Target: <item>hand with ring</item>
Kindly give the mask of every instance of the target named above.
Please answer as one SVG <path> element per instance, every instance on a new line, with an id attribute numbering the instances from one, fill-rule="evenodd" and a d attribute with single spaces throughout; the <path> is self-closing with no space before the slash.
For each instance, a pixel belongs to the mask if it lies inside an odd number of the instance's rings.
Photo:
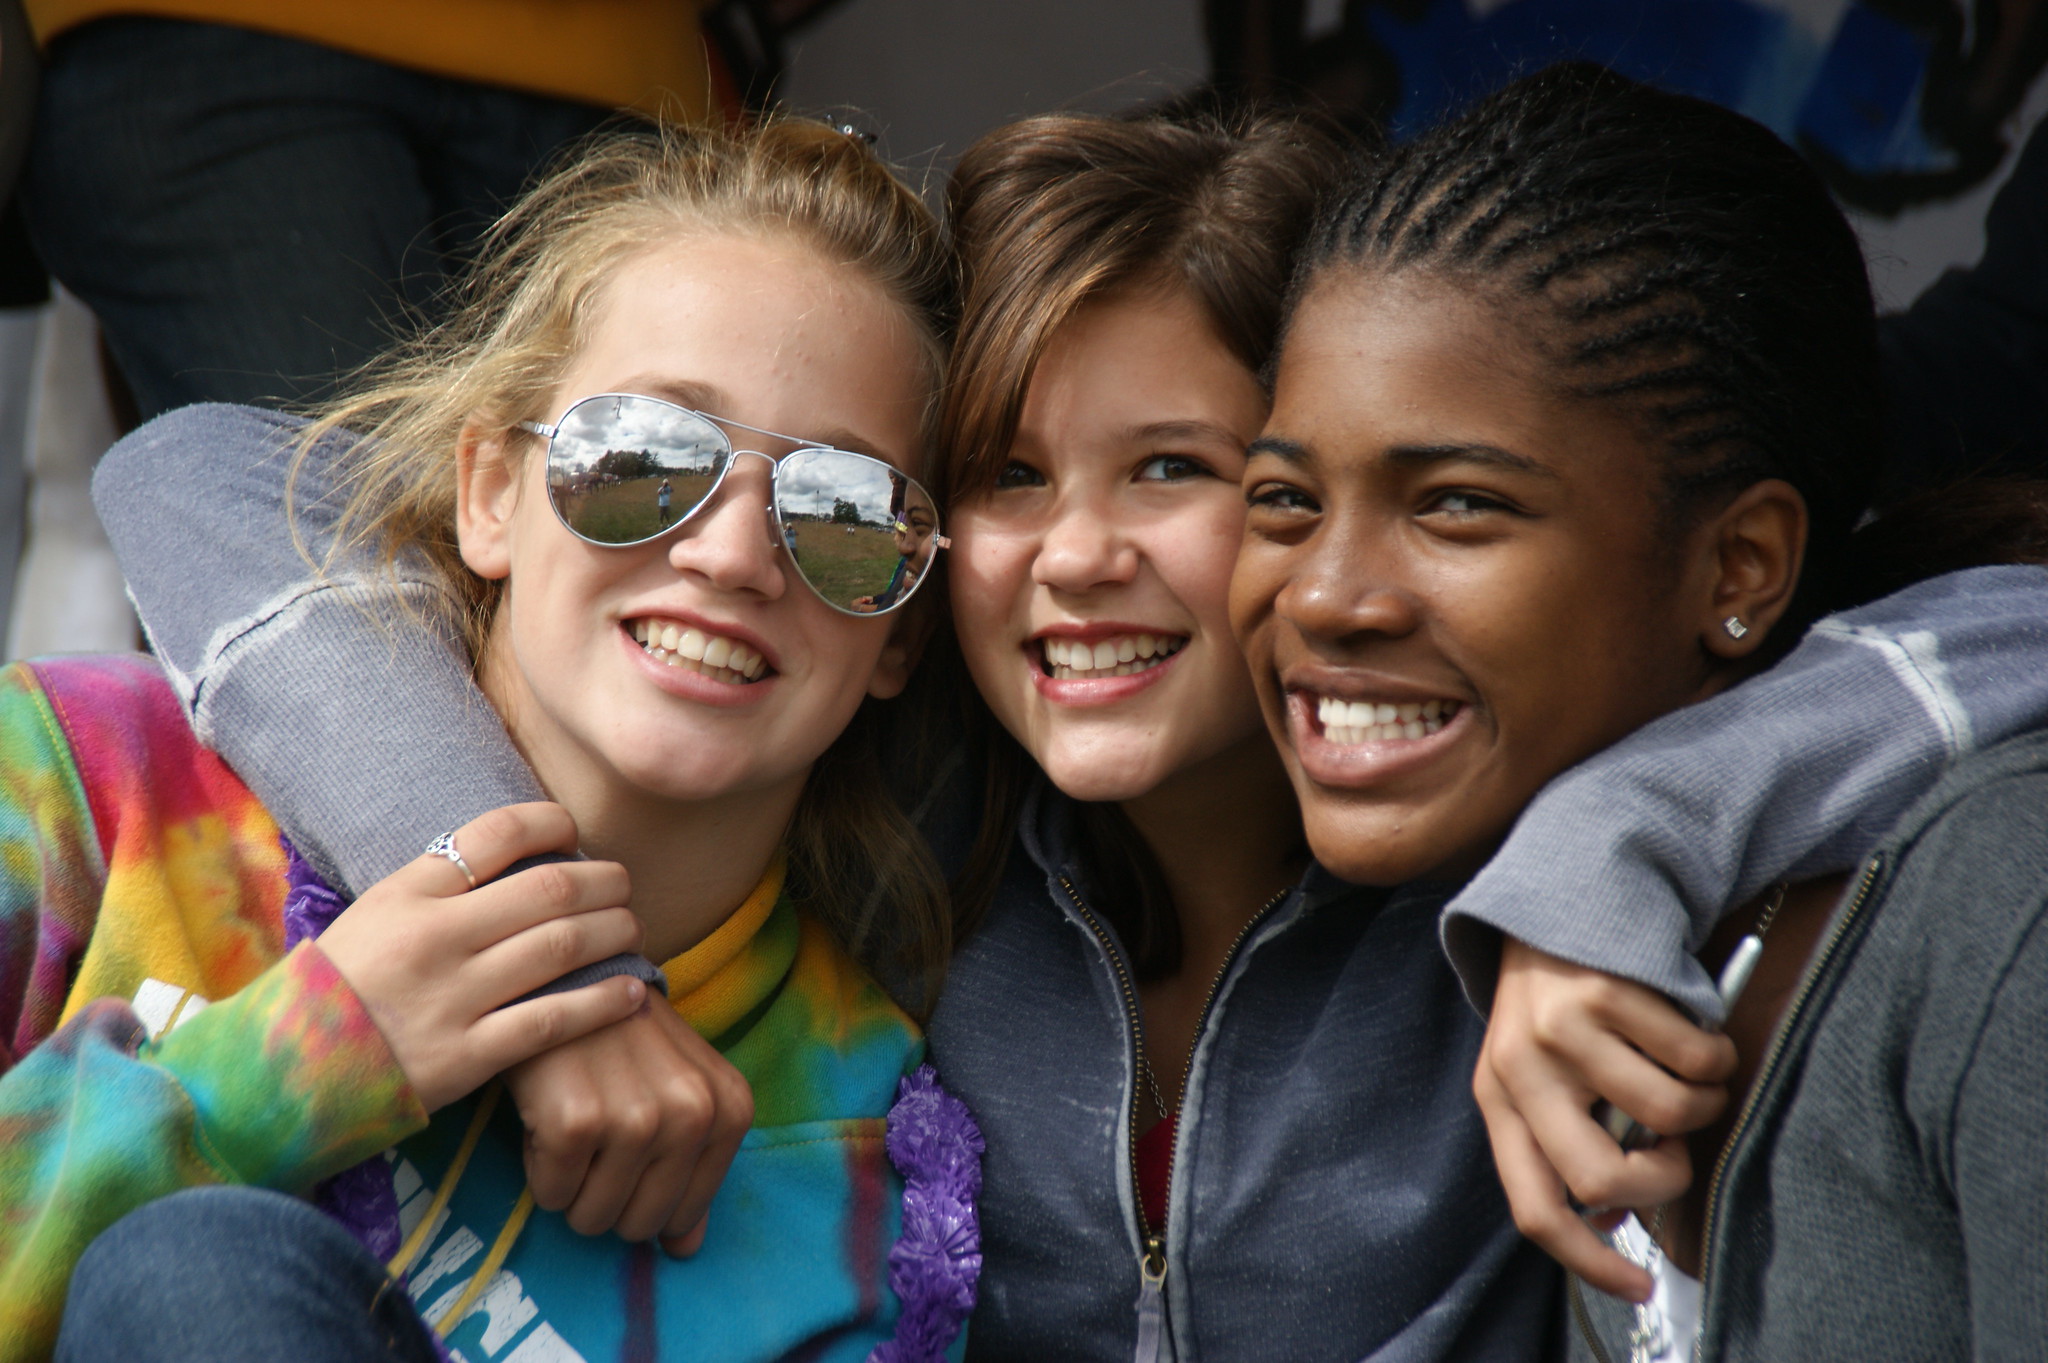
<path id="1" fill-rule="evenodd" d="M 577 833 L 569 814 L 556 804 L 538 803 L 505 807 L 480 816 L 363 894 L 319 938 L 318 945 L 361 999 L 427 1111 L 433 1112 L 516 1064 L 632 1015 L 646 1002 L 646 984 L 626 976 L 511 1004 L 570 971 L 639 948 L 642 927 L 626 905 L 631 890 L 624 869 L 613 862 L 586 861 L 546 864 L 494 881 L 511 864 L 528 856 L 575 849 Z"/>

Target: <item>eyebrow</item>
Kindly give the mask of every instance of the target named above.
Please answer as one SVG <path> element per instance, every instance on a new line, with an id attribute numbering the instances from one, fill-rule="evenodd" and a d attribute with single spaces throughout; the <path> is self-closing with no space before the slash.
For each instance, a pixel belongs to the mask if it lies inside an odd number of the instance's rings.
<path id="1" fill-rule="evenodd" d="M 1241 437 L 1217 423 L 1198 419 L 1169 419 L 1128 427 L 1122 434 L 1127 443 L 1186 440 L 1221 443 L 1234 449 L 1241 447 Z"/>
<path id="2" fill-rule="evenodd" d="M 1560 477 L 1555 470 L 1532 458 L 1497 446 L 1483 443 L 1443 443 L 1426 445 L 1407 445 L 1392 447 L 1383 456 L 1387 462 L 1399 468 L 1414 469 L 1450 462 L 1467 462 L 1554 479 Z M 1297 466 L 1311 462 L 1314 457 L 1309 448 L 1299 442 L 1282 437 L 1261 436 L 1249 447 L 1252 455 L 1270 455 Z"/>
<path id="3" fill-rule="evenodd" d="M 1446 443 L 1442 444 L 1397 446 L 1387 451 L 1385 458 L 1397 467 L 1419 468 L 1447 462 L 1467 462 L 1555 479 L 1560 476 L 1555 470 L 1532 458 L 1497 446 L 1483 443 Z"/>
<path id="4" fill-rule="evenodd" d="M 730 396 L 716 386 L 698 381 L 648 374 L 628 379 L 615 390 L 660 398 L 723 420 L 734 421 L 723 414 L 733 406 Z M 897 462 L 874 442 L 843 428 L 835 428 L 817 435 L 799 436 L 774 432 L 803 445 L 824 445 L 865 455 L 892 464 Z"/>
<path id="5" fill-rule="evenodd" d="M 1262 436 L 1255 439 L 1248 448 L 1250 456 L 1271 455 L 1291 464 L 1300 465 L 1310 462 L 1313 457 L 1307 447 L 1296 441 L 1282 437 L 1272 436 Z"/>

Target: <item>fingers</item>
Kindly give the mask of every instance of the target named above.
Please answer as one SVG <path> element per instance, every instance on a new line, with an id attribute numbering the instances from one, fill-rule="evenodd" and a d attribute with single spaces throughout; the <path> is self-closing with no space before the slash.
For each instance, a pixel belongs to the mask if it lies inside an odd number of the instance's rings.
<path id="1" fill-rule="evenodd" d="M 477 952 L 542 923 L 585 912 L 622 906 L 631 901 L 630 876 L 620 864 L 606 861 L 556 862 L 529 868 L 462 897 L 461 904 L 448 906 L 459 913 L 466 945 Z"/>
<path id="2" fill-rule="evenodd" d="M 708 1074 L 716 1093 L 716 1104 L 708 1133 L 681 1199 L 669 1214 L 662 1228 L 662 1247 L 673 1257 L 689 1257 L 702 1245 L 709 1208 L 752 1121 L 754 1108 L 750 1087 L 736 1069 L 726 1066 Z"/>
<path id="3" fill-rule="evenodd" d="M 1522 1233 L 1566 1267 L 1600 1290 L 1635 1302 L 1647 1299 L 1653 1287 L 1649 1274 L 1608 1247 L 1570 1206 L 1561 1177 L 1485 1069 L 1475 1077 L 1475 1094 L 1479 1097 L 1495 1159 L 1515 1222 Z"/>
<path id="4" fill-rule="evenodd" d="M 470 1030 L 469 1047 L 483 1073 L 495 1073 L 518 1065 L 548 1050 L 583 1037 L 635 1014 L 647 999 L 647 985 L 632 976 L 618 976 L 576 989 L 549 995 L 492 1011 L 479 1019 Z M 599 954 L 598 960 L 617 951 Z M 539 981 L 544 984 L 560 974 Z"/>
<path id="5" fill-rule="evenodd" d="M 578 835 L 573 819 L 562 806 L 549 802 L 534 802 L 493 809 L 454 830 L 455 845 L 479 885 L 485 885 L 516 861 L 528 857 L 550 853 L 574 853 Z M 442 856 L 422 854 L 392 878 L 406 877 L 409 889 L 449 897 L 472 889 L 457 866 Z"/>
<path id="6" fill-rule="evenodd" d="M 478 952 L 465 967 L 464 989 L 473 990 L 478 1013 L 496 1009 L 585 966 L 638 950 L 644 933 L 637 917 L 625 908 L 606 908 L 555 918 L 534 925 Z"/>
<path id="7" fill-rule="evenodd" d="M 1627 1038 L 1629 1043 L 1670 1073 L 1695 1085 L 1721 1085 L 1733 1074 L 1737 1061 L 1735 1046 L 1726 1036 L 1701 1029 L 1665 997 L 1635 983 L 1615 980 L 1619 990 L 1604 1000 L 1600 1012 L 1609 1030 Z"/>
<path id="8" fill-rule="evenodd" d="M 661 1249 L 672 1258 L 690 1258 L 702 1248 L 709 1225 L 708 1216 L 698 1221 L 690 1230 L 679 1236 L 663 1235 L 660 1240 Z"/>
<path id="9" fill-rule="evenodd" d="M 1602 1208 L 1658 1205 L 1682 1195 L 1691 1182 L 1690 1160 L 1684 1140 L 1670 1138 L 1642 1151 L 1624 1152 L 1602 1125 L 1562 1089 L 1552 1089 L 1529 1101 L 1517 1101 L 1515 1113 L 1546 1162 L 1583 1206 Z"/>
<path id="10" fill-rule="evenodd" d="M 657 1139 L 661 1132 L 661 1110 L 653 1100 L 640 1095 L 613 1095 L 608 1105 L 605 1139 L 599 1147 L 574 1198 L 564 1212 L 565 1221 L 581 1235 L 597 1235 L 619 1227 L 620 1218 L 640 1184 L 643 1173 L 654 1161 Z"/>
<path id="11" fill-rule="evenodd" d="M 1676 1078 L 1614 1033 L 1587 1024 L 1572 1027 L 1568 1035 L 1553 1033 L 1534 1046 L 1519 1037 L 1496 1036 L 1487 1048 L 1493 1070 L 1519 1110 L 1543 1131 L 1535 1108 L 1547 1101 L 1583 1117 L 1597 1094 L 1660 1135 L 1677 1135 L 1701 1128 L 1721 1115 L 1729 1095 L 1719 1084 L 1693 1084 Z"/>

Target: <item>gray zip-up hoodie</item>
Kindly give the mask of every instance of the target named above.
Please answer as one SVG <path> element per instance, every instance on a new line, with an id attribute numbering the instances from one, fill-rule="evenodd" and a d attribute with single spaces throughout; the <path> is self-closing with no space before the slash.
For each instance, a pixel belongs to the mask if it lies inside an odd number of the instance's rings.
<path id="1" fill-rule="evenodd" d="M 2048 735 L 2026 735 L 1964 760 L 1882 840 L 1836 911 L 1774 1040 L 1711 1185 L 1699 1360 L 1744 1363 L 2040 1359 L 2048 1350 L 2048 974 Z M 1576 1285 L 1577 1357 L 1612 1363 L 1628 1358 L 1629 1308 Z"/>
<path id="2" fill-rule="evenodd" d="M 1312 879 L 1241 950 L 1197 1047 L 1193 1113 L 1172 1188 L 1162 1340 L 1184 1358 L 1515 1358 L 1547 1344 L 1548 1274 L 1510 1232 L 1467 1086 L 1479 1033 L 1438 956 L 1415 945 L 1437 897 L 1417 890 L 1376 897 Z M 445 633 L 389 627 L 364 608 L 438 592 L 421 564 L 401 560 L 394 580 L 344 566 L 328 579 L 311 573 L 282 517 L 289 420 L 244 408 L 196 407 L 158 418 L 105 457 L 94 490 L 141 613 L 203 736 L 226 755 L 332 884 L 363 889 L 409 860 L 432 834 L 538 792 Z M 1634 962 L 1630 905 L 1666 922 L 1647 974 L 1686 983 L 1686 925 L 1726 900 L 1695 887 L 1757 874 L 1745 855 L 1761 811 L 1774 811 L 1768 842 L 1795 862 L 1843 827 L 1882 826 L 1964 748 L 1931 723 L 1905 729 L 1890 652 L 1837 641 L 1873 620 L 1933 660 L 1973 650 L 2011 665 L 1950 669 L 1950 691 L 1980 744 L 2048 712 L 2048 633 L 2040 625 L 2047 573 L 1984 569 L 1836 619 L 1777 668 L 1701 708 L 1668 717 L 1555 783 L 1530 809 L 1502 856 L 1459 900 L 1506 905 L 1473 921 L 1514 928 L 1538 943 L 1577 922 L 1546 854 L 1532 859 L 1546 874 L 1517 873 L 1534 827 L 1570 837 L 1569 886 L 1610 883 L 1612 921 L 1598 940 Z M 1127 1151 L 1131 1051 L 1115 956 L 1056 885 L 1067 858 L 1047 802 L 998 908 L 962 954 L 932 1030 L 933 1049 L 988 1135 L 987 1272 L 973 1339 L 978 1356 L 1128 1358 L 1139 1338 L 1141 1281 Z M 330 466 L 313 461 L 295 490 L 299 529 L 317 557 L 338 511 Z M 1561 820 L 1545 813 L 1563 789 L 1610 794 L 1565 804 Z M 1693 793 L 1658 805 L 1623 793 L 1637 789 Z"/>
<path id="3" fill-rule="evenodd" d="M 1164 1321 L 1163 1358 L 1194 1360 L 1514 1360 L 1551 1356 L 1560 1337 L 1557 1269 L 1516 1231 L 1492 1170 L 1486 1131 L 1468 1091 L 1482 1030 L 1434 941 L 1443 889 L 1363 890 L 1316 870 L 1256 924 L 1226 967 L 1195 1043 L 1177 1137 L 1160 1294 L 1146 1293 L 1130 1157 L 1135 1003 L 1120 942 L 1090 907 L 1091 887 L 1072 855 L 1071 801 L 1039 784 L 990 918 L 959 953 L 929 1032 L 933 1061 L 977 1115 L 987 1142 L 981 1207 L 986 1267 L 969 1347 L 974 1359 L 1142 1361 L 1147 1316 Z"/>

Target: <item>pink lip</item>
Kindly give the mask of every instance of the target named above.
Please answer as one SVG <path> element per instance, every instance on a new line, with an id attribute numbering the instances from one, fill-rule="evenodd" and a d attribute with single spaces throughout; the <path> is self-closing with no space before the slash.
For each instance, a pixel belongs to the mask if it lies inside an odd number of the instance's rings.
<path id="1" fill-rule="evenodd" d="M 1331 743 L 1324 735 L 1314 711 L 1314 692 L 1290 688 L 1286 695 L 1289 738 L 1306 776 L 1320 786 L 1360 789 L 1378 785 L 1428 765 L 1458 742 L 1472 726 L 1473 705 L 1466 703 L 1436 732 L 1417 739 L 1398 739 L 1342 745 Z"/>
<path id="2" fill-rule="evenodd" d="M 722 682 L 683 667 L 669 665 L 651 656 L 621 623 L 614 633 L 621 647 L 629 652 L 631 663 L 655 686 L 677 697 L 704 704 L 735 708 L 757 704 L 765 700 L 779 679 L 779 674 L 771 671 L 759 681 L 742 684 Z"/>
<path id="3" fill-rule="evenodd" d="M 769 669 L 780 672 L 779 653 L 751 629 L 732 623 L 715 621 L 689 611 L 664 607 L 651 607 L 641 611 L 626 611 L 619 616 L 618 624 L 623 631 L 632 620 L 660 620 L 688 628 L 695 628 L 706 634 L 717 635 L 742 642 L 763 656 Z"/>

